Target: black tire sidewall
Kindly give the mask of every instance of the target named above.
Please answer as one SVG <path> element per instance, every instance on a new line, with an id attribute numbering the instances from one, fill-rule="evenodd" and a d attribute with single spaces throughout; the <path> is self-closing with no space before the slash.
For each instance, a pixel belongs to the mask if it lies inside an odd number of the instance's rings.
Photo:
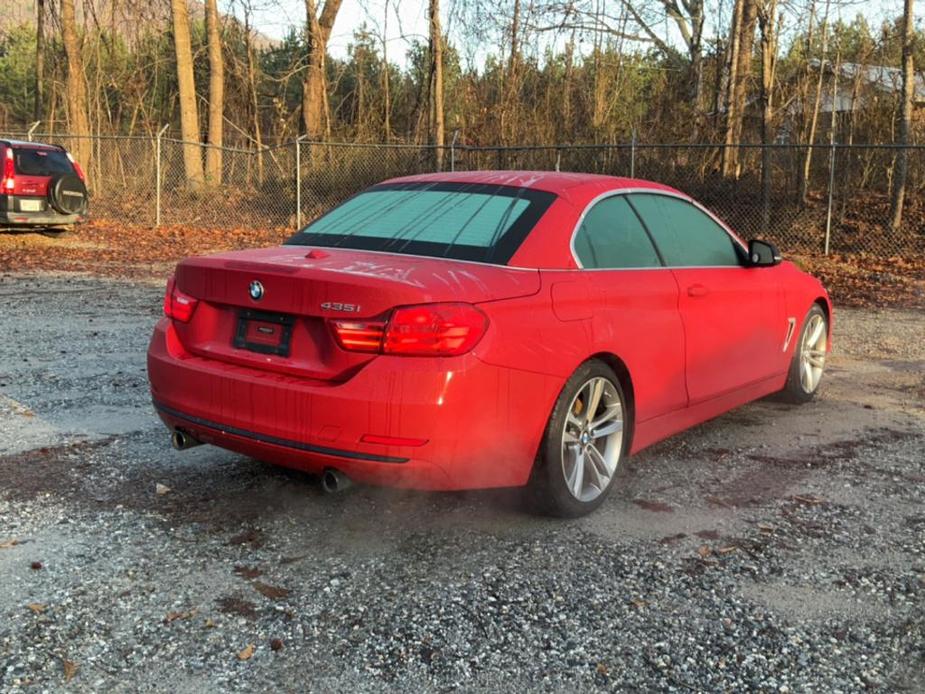
<path id="1" fill-rule="evenodd" d="M 577 517 L 588 514 L 600 506 L 611 492 L 624 465 L 630 435 L 626 398 L 618 378 L 612 369 L 602 361 L 594 359 L 583 363 L 565 383 L 556 401 L 546 427 L 530 484 L 533 504 L 536 509 L 548 514 L 563 517 Z M 561 450 L 561 438 L 569 406 L 580 388 L 593 377 L 606 377 L 613 385 L 620 398 L 624 419 L 624 433 L 619 464 L 607 488 L 595 500 L 583 502 L 575 498 L 567 487 L 562 469 Z"/>
<path id="2" fill-rule="evenodd" d="M 74 174 L 63 174 L 53 179 L 49 184 L 48 200 L 52 207 L 59 213 L 65 215 L 84 214 L 88 208 L 89 198 L 89 194 L 85 185 L 81 179 Z M 74 210 L 69 206 L 64 204 L 63 197 L 63 190 L 69 190 L 75 192 L 79 192 L 83 197 L 83 201 L 81 205 Z"/>

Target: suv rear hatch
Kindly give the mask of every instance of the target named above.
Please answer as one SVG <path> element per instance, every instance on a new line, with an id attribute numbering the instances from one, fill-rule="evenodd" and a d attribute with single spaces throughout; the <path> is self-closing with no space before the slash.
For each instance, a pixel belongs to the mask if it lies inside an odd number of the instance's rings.
<path id="1" fill-rule="evenodd" d="M 285 374 L 326 381 L 343 381 L 377 355 L 341 350 L 330 326 L 330 320 L 385 318 L 394 307 L 441 302 L 476 303 L 536 294 L 540 287 L 539 271 L 448 260 L 344 249 L 285 246 L 273 248 L 233 252 L 184 260 L 176 267 L 176 288 L 198 302 L 189 322 L 173 322 L 184 349 L 196 355 Z M 257 300 L 250 294 L 253 283 L 259 283 L 261 291 Z"/>

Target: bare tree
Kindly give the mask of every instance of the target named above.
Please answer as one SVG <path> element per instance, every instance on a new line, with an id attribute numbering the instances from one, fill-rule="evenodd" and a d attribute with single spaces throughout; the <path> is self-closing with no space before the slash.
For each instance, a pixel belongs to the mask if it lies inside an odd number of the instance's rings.
<path id="1" fill-rule="evenodd" d="M 429 37 L 430 67 L 429 96 L 429 140 L 434 149 L 436 170 L 443 170 L 443 148 L 445 141 L 444 89 L 443 80 L 443 37 L 441 28 L 439 0 L 429 0 L 429 13 L 430 33 Z"/>
<path id="2" fill-rule="evenodd" d="M 801 204 L 807 201 L 810 180 L 811 166 L 813 154 L 813 147 L 817 129 L 819 112 L 822 99 L 822 90 L 825 71 L 827 67 L 826 62 L 828 51 L 828 34 L 829 30 L 828 21 L 830 5 L 830 0 L 826 0 L 821 29 L 821 58 L 818 64 L 818 75 L 812 114 L 810 120 L 802 173 L 800 196 Z M 805 101 L 802 106 L 805 111 L 806 106 Z M 832 103 L 832 108 L 836 107 Z"/>
<path id="3" fill-rule="evenodd" d="M 219 24 L 220 20 L 216 0 L 205 0 L 205 14 L 207 29 L 210 74 L 209 91 L 208 146 L 206 153 L 205 179 L 209 185 L 219 185 L 222 179 L 222 158 L 224 103 L 224 62 Z"/>
<path id="4" fill-rule="evenodd" d="M 92 154 L 85 77 L 80 44 L 77 31 L 74 4 L 74 0 L 61 0 L 61 18 L 62 36 L 67 58 L 67 77 L 66 84 L 68 121 L 70 133 L 77 137 L 72 149 L 85 171 L 90 171 Z"/>
<path id="5" fill-rule="evenodd" d="M 742 129 L 746 100 L 748 79 L 750 71 L 755 25 L 757 17 L 757 0 L 736 0 L 734 8 L 729 44 L 728 75 L 725 103 L 725 132 L 721 168 L 723 176 L 739 176 L 740 169 L 737 144 L 742 140 Z"/>
<path id="6" fill-rule="evenodd" d="M 45 0 L 36 0 L 37 17 L 36 30 L 35 67 L 33 118 L 36 122 L 43 120 L 44 67 L 44 50 L 45 38 L 44 34 L 45 12 Z"/>
<path id="7" fill-rule="evenodd" d="M 758 9 L 758 20 L 761 38 L 761 66 L 762 70 L 761 91 L 761 103 L 762 113 L 761 124 L 762 156 L 761 174 L 762 192 L 762 229 L 767 232 L 770 220 L 771 169 L 770 144 L 772 140 L 773 114 L 773 92 L 777 62 L 778 26 L 778 15 L 777 0 L 762 0 Z"/>
<path id="8" fill-rule="evenodd" d="M 905 0 L 903 20 L 902 75 L 902 103 L 898 142 L 901 147 L 898 152 L 893 179 L 893 187 L 891 205 L 890 227 L 895 231 L 901 227 L 906 188 L 908 165 L 908 149 L 910 135 L 915 83 L 913 50 L 913 0 Z"/>
<path id="9" fill-rule="evenodd" d="M 188 184 L 193 189 L 200 189 L 204 182 L 203 167 L 200 149 L 199 121 L 194 76 L 187 0 L 171 0 L 172 9 L 176 63 L 179 91 L 179 99 L 185 172 Z"/>
<path id="10" fill-rule="evenodd" d="M 330 132 L 330 116 L 328 112 L 325 71 L 327 43 L 342 0 L 326 0 L 319 16 L 316 0 L 305 0 L 306 14 L 307 67 L 303 88 L 303 117 L 306 134 L 313 140 L 319 139 Z"/>

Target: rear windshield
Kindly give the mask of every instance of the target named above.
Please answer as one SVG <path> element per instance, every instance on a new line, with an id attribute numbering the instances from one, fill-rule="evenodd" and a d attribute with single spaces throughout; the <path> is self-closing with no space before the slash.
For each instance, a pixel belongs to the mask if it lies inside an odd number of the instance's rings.
<path id="1" fill-rule="evenodd" d="M 285 243 L 292 245 L 307 245 L 371 250 L 504 264 L 508 261 L 555 198 L 555 194 L 531 189 L 485 184 L 445 183 L 381 184 L 358 194 L 311 223 Z"/>
<path id="2" fill-rule="evenodd" d="M 15 167 L 18 174 L 33 176 L 53 176 L 59 174 L 68 174 L 73 173 L 73 166 L 65 153 L 60 150 L 54 150 L 15 148 L 14 153 Z"/>

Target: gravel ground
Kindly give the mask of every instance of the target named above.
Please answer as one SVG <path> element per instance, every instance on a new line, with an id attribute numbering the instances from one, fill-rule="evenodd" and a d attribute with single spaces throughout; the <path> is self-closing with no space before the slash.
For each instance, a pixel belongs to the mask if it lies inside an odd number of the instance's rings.
<path id="1" fill-rule="evenodd" d="M 161 286 L 76 276 L 0 274 L 0 656 L 0 690 L 136 691 L 297 690 L 331 691 L 533 689 L 571 692 L 598 689 L 782 691 L 925 690 L 925 314 L 909 311 L 840 310 L 835 351 L 819 400 L 797 409 L 768 400 L 749 405 L 651 448 L 627 463 L 620 488 L 594 516 L 566 522 L 533 517 L 520 510 L 514 491 L 433 494 L 366 488 L 326 498 L 315 480 L 209 447 L 175 453 L 149 403 L 143 359 L 149 331 L 160 310 Z"/>

